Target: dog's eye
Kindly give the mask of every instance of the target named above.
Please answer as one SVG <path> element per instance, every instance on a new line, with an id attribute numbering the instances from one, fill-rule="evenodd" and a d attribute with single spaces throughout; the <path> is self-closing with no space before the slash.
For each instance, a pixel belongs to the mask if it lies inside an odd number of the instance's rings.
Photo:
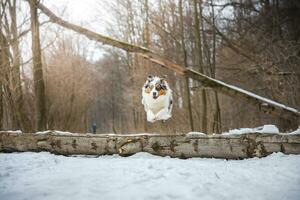
<path id="1" fill-rule="evenodd" d="M 150 88 L 152 90 L 154 86 L 149 84 L 147 84 L 143 87 L 145 87 L 145 89 Z"/>

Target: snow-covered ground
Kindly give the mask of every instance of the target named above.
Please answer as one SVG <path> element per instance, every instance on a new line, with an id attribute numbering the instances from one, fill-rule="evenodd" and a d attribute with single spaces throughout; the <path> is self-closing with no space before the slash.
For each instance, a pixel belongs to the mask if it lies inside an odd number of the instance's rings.
<path id="1" fill-rule="evenodd" d="M 154 156 L 146 153 L 139 153 L 130 157 L 111 156 L 91 157 L 78 156 L 74 157 L 59 156 L 44 152 L 40 153 L 26 153 L 0 154 L 0 200 L 14 200 L 25 199 L 32 200 L 51 199 L 55 200 L 64 199 L 80 200 L 93 199 L 113 200 L 172 199 L 224 199 L 258 199 L 271 200 L 300 199 L 300 155 L 285 155 L 280 152 L 261 159 L 257 158 L 242 160 L 203 159 L 195 158 L 185 160 Z"/>

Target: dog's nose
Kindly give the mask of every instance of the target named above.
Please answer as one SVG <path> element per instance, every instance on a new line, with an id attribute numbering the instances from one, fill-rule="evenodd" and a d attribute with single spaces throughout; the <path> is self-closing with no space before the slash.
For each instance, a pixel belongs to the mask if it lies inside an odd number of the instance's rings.
<path id="1" fill-rule="evenodd" d="M 156 96 L 157 93 L 155 92 L 153 92 L 153 96 Z"/>

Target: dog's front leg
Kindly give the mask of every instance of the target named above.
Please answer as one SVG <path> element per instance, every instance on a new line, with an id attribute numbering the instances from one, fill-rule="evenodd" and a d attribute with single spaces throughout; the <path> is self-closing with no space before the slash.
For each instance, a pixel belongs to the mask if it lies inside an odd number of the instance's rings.
<path id="1" fill-rule="evenodd" d="M 171 114 L 170 116 L 168 108 L 165 108 L 161 110 L 156 114 L 156 120 L 166 120 L 170 118 L 171 118 Z"/>
<path id="2" fill-rule="evenodd" d="M 153 123 L 155 122 L 156 118 L 154 114 L 151 110 L 148 110 L 147 113 L 147 121 Z"/>

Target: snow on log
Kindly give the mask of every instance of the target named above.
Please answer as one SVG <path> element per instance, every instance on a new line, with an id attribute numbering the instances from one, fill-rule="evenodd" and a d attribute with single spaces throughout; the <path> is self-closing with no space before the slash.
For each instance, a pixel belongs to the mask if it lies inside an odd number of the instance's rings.
<path id="1" fill-rule="evenodd" d="M 90 39 L 108 45 L 122 49 L 129 52 L 136 53 L 140 56 L 146 59 L 163 67 L 170 69 L 174 71 L 180 75 L 186 75 L 191 78 L 195 80 L 200 81 L 204 86 L 208 86 L 212 88 L 220 91 L 235 98 L 246 100 L 246 101 L 259 106 L 260 110 L 265 111 L 271 114 L 276 114 L 284 117 L 300 119 L 300 113 L 298 110 L 284 105 L 257 95 L 248 91 L 242 89 L 225 83 L 216 79 L 214 79 L 191 69 L 187 69 L 166 59 L 154 52 L 147 48 L 135 45 L 106 36 L 92 31 L 82 27 L 68 22 L 59 17 L 46 7 L 42 4 L 40 2 L 37 6 L 43 13 L 49 17 L 52 22 L 57 24 L 63 27 L 74 31 L 85 36 Z"/>
<path id="2" fill-rule="evenodd" d="M 199 157 L 233 159 L 239 159 L 255 157 L 263 157 L 275 152 L 282 152 L 286 154 L 300 154 L 300 134 L 269 134 L 257 133 L 225 135 L 214 135 L 196 134 L 194 131 L 193 134 L 171 135 L 149 134 L 136 134 L 126 135 L 104 134 L 82 134 L 47 131 L 48 132 L 30 133 L 8 132 L 0 132 L 0 152 L 17 152 L 32 151 L 37 152 L 42 151 L 46 151 L 57 154 L 66 155 L 82 154 L 83 155 L 105 155 L 118 154 L 124 156 L 131 155 L 140 152 L 147 152 L 156 155 L 183 158 Z"/>
<path id="3" fill-rule="evenodd" d="M 239 98 L 251 103 L 259 106 L 260 110 L 266 111 L 267 112 L 276 114 L 281 116 L 283 115 L 290 114 L 288 115 L 299 119 L 300 117 L 300 111 L 294 108 L 289 107 L 285 105 L 266 98 L 260 96 L 253 93 L 232 85 L 228 84 L 216 79 L 214 79 L 189 68 L 186 72 L 189 76 L 190 77 L 201 82 L 204 86 L 213 88 L 214 89 L 235 98 Z"/>

